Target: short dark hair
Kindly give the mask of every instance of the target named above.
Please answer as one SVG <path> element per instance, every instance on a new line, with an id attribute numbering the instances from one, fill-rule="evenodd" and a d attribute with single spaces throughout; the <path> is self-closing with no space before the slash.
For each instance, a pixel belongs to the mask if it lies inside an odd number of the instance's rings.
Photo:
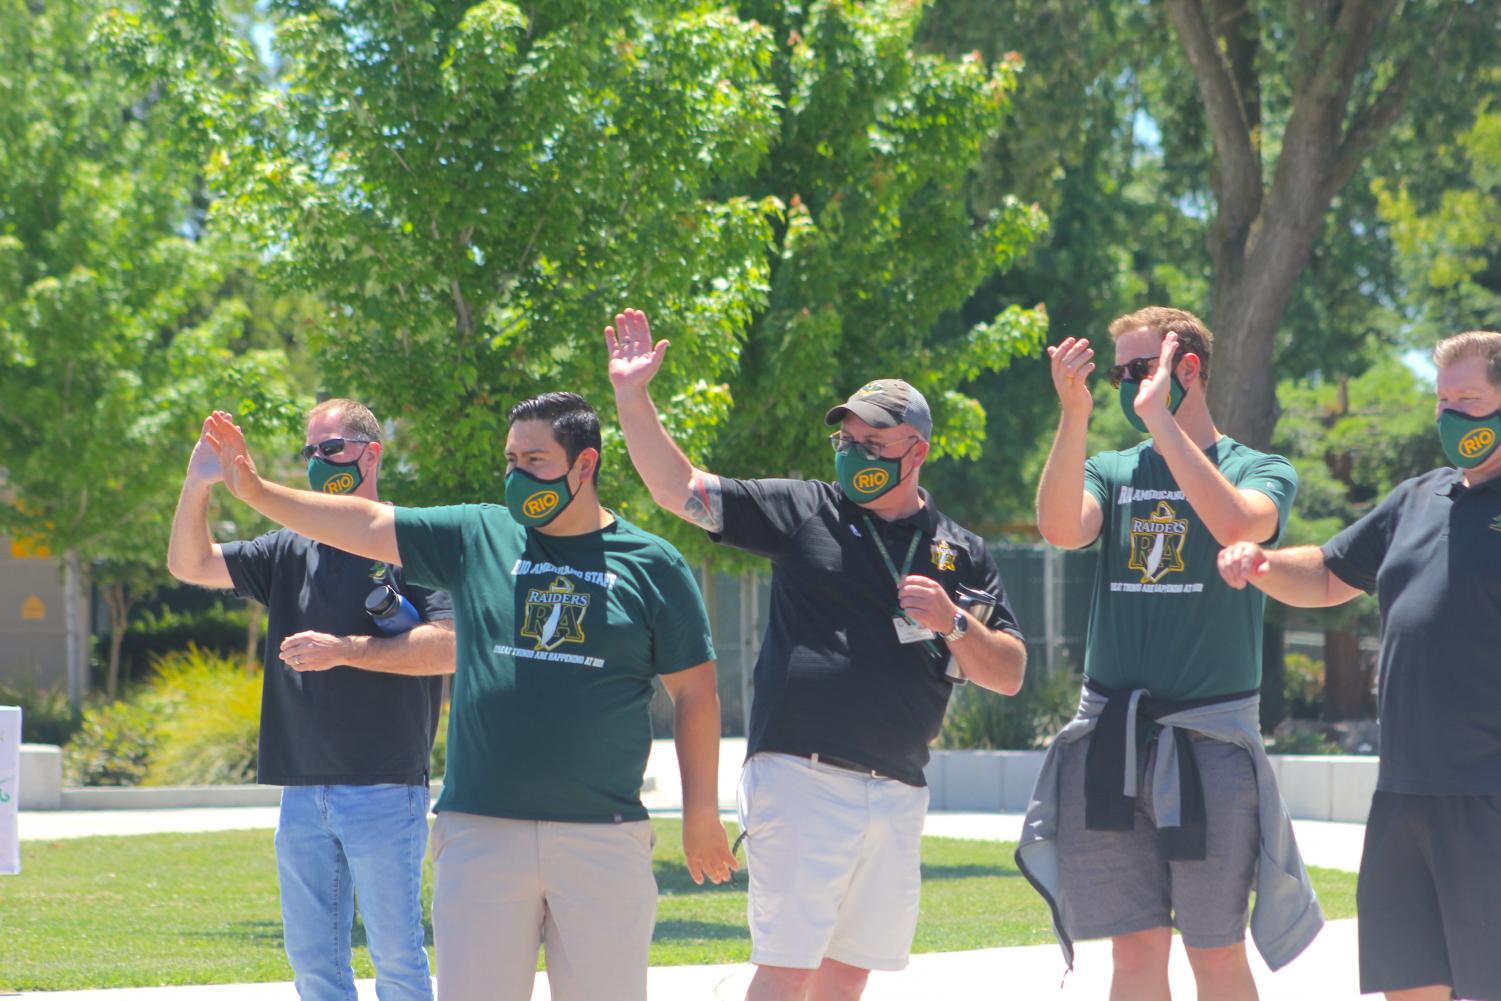
<path id="1" fill-rule="evenodd" d="M 549 423 L 555 439 L 564 448 L 570 467 L 585 448 L 594 448 L 601 456 L 593 471 L 592 481 L 596 483 L 602 458 L 602 441 L 598 413 L 582 396 L 571 392 L 549 392 L 525 399 L 513 405 L 508 414 L 508 427 L 520 421 L 545 421 Z"/>

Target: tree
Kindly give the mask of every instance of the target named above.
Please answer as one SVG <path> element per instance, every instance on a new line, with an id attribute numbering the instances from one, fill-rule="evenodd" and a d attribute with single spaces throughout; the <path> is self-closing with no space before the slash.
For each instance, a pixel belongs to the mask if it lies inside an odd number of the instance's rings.
<path id="1" fill-rule="evenodd" d="M 1493 4 L 1401 3 L 1396 0 L 1300 0 L 1284 3 L 1230 3 L 1223 0 L 1168 0 L 1167 10 L 1197 85 L 1200 114 L 1214 146 L 1214 167 L 1209 181 L 1216 212 L 1205 244 L 1215 269 L 1212 325 L 1219 336 L 1213 408 L 1221 428 L 1258 448 L 1270 442 L 1277 417 L 1273 357 L 1278 328 L 1333 202 L 1404 115 L 1421 113 L 1427 141 L 1451 134 L 1474 113 L 1471 101 L 1453 101 L 1453 94 L 1475 95 L 1485 82 L 1484 67 L 1494 61 L 1498 31 Z"/>
<path id="2" fill-rule="evenodd" d="M 1401 268 L 1406 287 L 1404 305 L 1415 321 L 1410 340 L 1421 346 L 1462 330 L 1481 328 L 1496 329 L 1501 317 L 1501 99 L 1484 99 L 1473 127 L 1436 151 L 1434 159 L 1447 167 L 1442 181 L 1423 183 L 1421 178 L 1404 178 L 1375 186 L 1380 212 L 1401 252 Z M 1501 80 L 1501 69 L 1491 75 Z"/>
<path id="3" fill-rule="evenodd" d="M 1279 390 L 1287 409 L 1277 431 L 1276 447 L 1291 458 L 1300 476 L 1298 507 L 1281 540 L 1280 545 L 1321 544 L 1374 507 L 1398 483 L 1444 463 L 1433 425 L 1433 392 L 1400 359 L 1388 358 L 1358 377 L 1321 382 L 1284 383 Z M 1325 656 L 1324 718 L 1334 720 L 1369 718 L 1374 712 L 1370 697 L 1374 664 L 1360 653 L 1360 638 L 1376 630 L 1379 618 L 1375 600 L 1364 596 L 1348 606 L 1318 611 L 1297 610 L 1286 613 L 1323 631 Z"/>
<path id="4" fill-rule="evenodd" d="M 934 408 L 935 456 L 976 460 L 985 434 L 985 412 L 968 387 L 1041 347 L 1047 320 L 1042 310 L 1000 305 L 972 322 L 951 322 L 974 290 L 991 275 L 1015 265 L 1045 231 L 1046 219 L 1037 205 L 998 195 L 993 206 L 971 210 L 968 183 L 983 150 L 999 134 L 1021 66 L 1014 55 L 988 64 L 975 55 L 956 61 L 913 51 L 924 5 L 907 3 L 816 3 L 808 5 L 742 4 L 742 13 L 768 25 L 778 45 L 770 71 L 782 105 L 781 138 L 753 185 L 757 195 L 774 197 L 789 207 L 771 250 L 769 307 L 755 317 L 740 366 L 730 384 L 735 406 L 713 453 L 713 468 L 735 475 L 829 475 L 821 412 L 873 377 L 901 376 L 923 391 Z"/>
<path id="5" fill-rule="evenodd" d="M 148 88 L 132 86 L 92 50 L 90 33 L 96 9 L 87 4 L 30 5 L 20 0 L 0 0 L 0 79 L 11 99 L 0 103 L 0 394 L 0 465 L 8 488 L 0 500 L 0 529 L 39 540 L 63 555 L 69 582 L 70 693 L 77 704 L 86 681 L 88 631 L 84 579 L 93 560 L 102 559 L 118 608 L 128 612 L 128 594 L 150 581 L 140 568 L 162 563 L 169 515 L 187 450 L 205 410 L 228 399 L 283 420 L 286 408 L 279 354 L 230 350 L 247 323 L 245 300 L 223 294 L 228 281 L 255 268 L 245 248 L 201 230 L 195 151 L 172 144 Z M 115 654 L 124 621 L 116 619 Z"/>
<path id="6" fill-rule="evenodd" d="M 325 297 L 332 309 L 317 343 L 328 390 L 355 392 L 401 422 L 413 462 L 393 491 L 407 501 L 493 500 L 501 495 L 505 412 L 513 401 L 543 389 L 574 389 L 609 408 L 600 329 L 621 306 L 640 305 L 675 346 L 659 379 L 667 424 L 692 456 L 738 474 L 823 470 L 818 410 L 879 370 L 901 371 L 936 397 L 939 451 L 975 457 L 984 425 L 979 405 L 957 388 L 1041 342 L 1043 314 L 1017 309 L 933 339 L 934 320 L 959 306 L 979 280 L 1018 257 L 1044 225 L 1034 207 L 1009 202 L 977 225 L 966 208 L 962 184 L 983 143 L 999 126 L 1017 67 L 915 55 L 910 46 L 922 5 L 909 3 L 742 4 L 735 12 L 652 2 L 554 3 L 529 10 L 490 0 L 470 8 L 284 2 L 271 5 L 285 86 L 261 90 L 232 134 L 225 126 L 240 108 L 205 106 L 188 78 L 172 97 L 200 110 L 204 132 L 219 134 L 211 181 L 224 194 L 215 211 L 274 251 L 279 276 Z M 149 9 L 118 21 L 120 51 L 192 54 L 202 76 L 243 73 L 249 56 L 227 43 L 205 47 L 154 22 Z M 702 538 L 659 518 L 623 462 L 604 463 L 605 491 L 627 513 L 701 548 Z"/>

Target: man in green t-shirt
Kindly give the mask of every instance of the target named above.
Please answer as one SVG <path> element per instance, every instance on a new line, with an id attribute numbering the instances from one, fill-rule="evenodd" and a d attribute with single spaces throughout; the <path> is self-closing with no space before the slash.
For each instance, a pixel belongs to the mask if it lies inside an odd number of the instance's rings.
<path id="1" fill-rule="evenodd" d="M 1296 492 L 1296 475 L 1285 458 L 1261 453 L 1219 433 L 1205 397 L 1213 334 L 1187 311 L 1151 306 L 1115 320 L 1110 327 L 1117 364 L 1109 371 L 1128 421 L 1152 438 L 1133 448 L 1086 457 L 1086 437 L 1093 401 L 1087 378 L 1095 366 L 1088 340 L 1068 338 L 1048 351 L 1062 415 L 1037 496 L 1039 528 L 1048 542 L 1067 549 L 1102 543 L 1085 656 L 1086 693 L 1081 718 L 1060 735 L 1037 797 L 1056 800 L 1057 887 L 1028 872 L 1050 900 L 1063 939 L 1111 937 L 1115 963 L 1112 997 L 1167 999 L 1171 929 L 1179 927 L 1203 998 L 1239 999 L 1256 997 L 1244 945 L 1248 901 L 1264 834 L 1261 809 L 1281 802 L 1266 789 L 1255 706 L 1260 682 L 1262 599 L 1222 584 L 1215 563 L 1220 547 L 1242 539 L 1270 543 L 1279 536 Z M 1294 847 L 1287 865 L 1295 883 L 1302 870 Z M 1281 914 L 1289 927 L 1304 916 Z M 1301 909 L 1312 897 L 1294 893 Z"/>
<path id="2" fill-rule="evenodd" d="M 595 489 L 602 441 L 596 412 L 576 393 L 549 393 L 520 402 L 508 413 L 506 504 L 397 509 L 360 499 L 293 490 L 261 480 L 229 415 L 211 417 L 207 432 L 230 492 L 273 520 L 320 542 L 403 567 L 407 579 L 451 593 L 458 647 L 445 774 L 433 835 L 435 948 L 439 991 L 444 1000 L 529 1001 L 539 943 L 545 940 L 551 991 L 556 1001 L 643 1000 L 657 895 L 651 862 L 652 833 L 639 797 L 652 734 L 648 710 L 653 678 L 660 678 L 676 706 L 675 734 L 684 792 L 684 850 L 691 877 L 722 883 L 736 866 L 717 809 L 719 707 L 707 616 L 691 572 L 673 547 L 602 508 Z"/>

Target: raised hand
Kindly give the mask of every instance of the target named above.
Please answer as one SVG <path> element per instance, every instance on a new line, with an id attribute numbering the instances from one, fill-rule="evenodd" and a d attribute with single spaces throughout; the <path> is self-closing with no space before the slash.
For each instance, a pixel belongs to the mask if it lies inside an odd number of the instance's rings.
<path id="1" fill-rule="evenodd" d="M 605 338 L 609 353 L 608 376 L 616 390 L 646 387 L 659 370 L 670 342 L 664 339 L 653 345 L 649 324 L 643 311 L 628 309 L 615 317 L 615 327 L 605 327 Z"/>
<path id="2" fill-rule="evenodd" d="M 1270 567 L 1265 551 L 1261 546 L 1253 543 L 1241 542 L 1222 549 L 1217 559 L 1217 565 L 1222 577 L 1229 586 L 1236 589 L 1243 589 L 1248 583 L 1254 584 L 1268 573 Z"/>
<path id="3" fill-rule="evenodd" d="M 1136 412 L 1143 422 L 1151 424 L 1154 417 L 1170 416 L 1169 405 L 1171 394 L 1173 359 L 1179 343 L 1176 333 L 1168 333 L 1163 337 L 1157 369 L 1141 382 L 1134 403 Z"/>
<path id="4" fill-rule="evenodd" d="M 1069 337 L 1059 344 L 1047 348 L 1050 357 L 1053 382 L 1063 407 L 1067 411 L 1087 414 L 1092 408 L 1093 399 L 1086 378 L 1096 368 L 1093 359 L 1094 353 L 1087 339 Z"/>
<path id="5" fill-rule="evenodd" d="M 209 443 L 208 438 L 211 418 L 206 418 L 200 436 L 195 445 L 190 457 L 187 472 L 187 480 L 206 486 L 223 481 L 218 456 Z"/>
<path id="6" fill-rule="evenodd" d="M 263 485 L 247 447 L 242 430 L 236 425 L 228 413 L 216 410 L 206 422 L 203 437 L 217 458 L 224 484 L 233 495 L 249 503 L 261 494 Z"/>

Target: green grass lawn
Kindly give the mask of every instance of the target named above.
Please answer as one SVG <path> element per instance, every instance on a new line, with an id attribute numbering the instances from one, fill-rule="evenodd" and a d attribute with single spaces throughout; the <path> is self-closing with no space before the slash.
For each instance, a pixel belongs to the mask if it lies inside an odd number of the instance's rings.
<path id="1" fill-rule="evenodd" d="M 290 971 L 283 952 L 272 835 L 270 830 L 91 838 L 23 844 L 23 875 L 0 879 L 0 990 L 44 990 L 290 980 Z M 916 937 L 917 953 L 1050 942 L 1047 908 L 1014 867 L 1010 843 L 923 838 L 923 910 Z M 694 886 L 680 863 L 680 822 L 658 819 L 655 869 L 661 895 L 651 960 L 654 965 L 745 961 L 749 955 L 744 872 L 727 886 Z M 1353 917 L 1355 874 L 1316 869 L 1313 876 L 1328 916 Z M 374 975 L 357 925 L 355 966 L 360 977 Z"/>

